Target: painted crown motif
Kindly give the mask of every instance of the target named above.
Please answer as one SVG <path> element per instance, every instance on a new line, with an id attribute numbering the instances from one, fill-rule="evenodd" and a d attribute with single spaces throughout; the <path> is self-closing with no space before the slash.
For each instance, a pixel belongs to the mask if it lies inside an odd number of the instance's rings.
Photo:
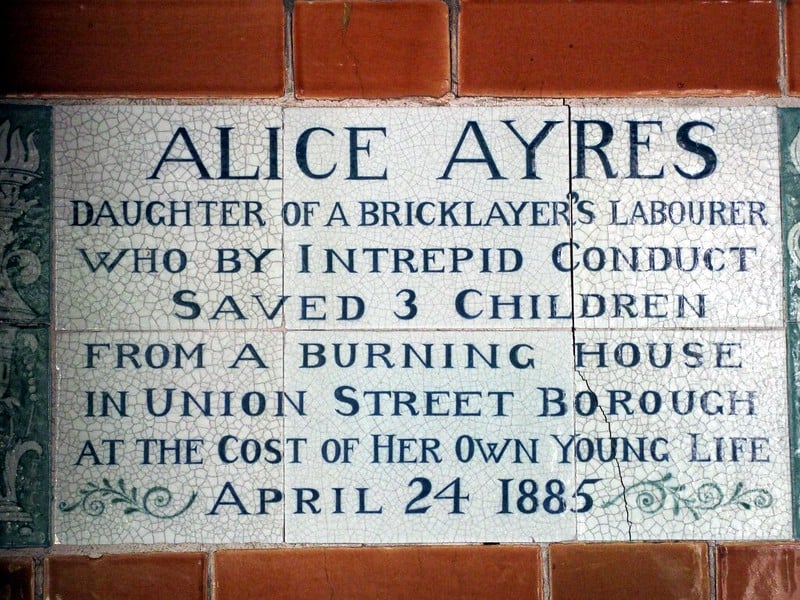
<path id="1" fill-rule="evenodd" d="M 21 187 L 40 177 L 38 171 L 40 163 L 40 155 L 34 141 L 35 132 L 31 132 L 23 143 L 19 128 L 15 129 L 12 134 L 9 120 L 0 124 L 0 202 L 4 207 L 14 203 L 18 198 Z"/>

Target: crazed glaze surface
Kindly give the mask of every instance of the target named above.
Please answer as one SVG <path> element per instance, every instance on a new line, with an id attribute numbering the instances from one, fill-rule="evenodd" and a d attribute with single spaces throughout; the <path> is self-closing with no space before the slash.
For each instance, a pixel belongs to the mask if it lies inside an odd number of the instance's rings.
<path id="1" fill-rule="evenodd" d="M 782 234 L 792 255 L 792 229 L 781 221 L 779 112 L 774 108 L 564 107 L 293 109 L 247 106 L 58 106 L 53 114 L 56 463 L 54 529 L 59 543 L 263 542 L 360 543 L 679 539 L 773 539 L 791 536 L 792 516 Z M 784 112 L 785 165 L 792 160 L 791 112 Z"/>

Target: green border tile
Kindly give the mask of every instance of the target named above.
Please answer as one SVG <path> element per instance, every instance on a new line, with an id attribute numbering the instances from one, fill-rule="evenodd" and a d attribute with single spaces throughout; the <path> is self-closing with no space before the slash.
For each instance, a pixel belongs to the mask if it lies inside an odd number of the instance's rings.
<path id="1" fill-rule="evenodd" d="M 50 324 L 50 269 L 52 166 L 52 141 L 51 108 L 43 106 L 0 105 L 0 323 L 27 324 Z"/>
<path id="2" fill-rule="evenodd" d="M 50 267 L 52 164 L 52 124 L 50 107 L 36 106 L 2 105 L 0 109 L 0 547 L 43 546 L 49 544 L 51 491 L 50 464 L 51 449 L 49 379 Z"/>
<path id="3" fill-rule="evenodd" d="M 50 468 L 51 447 L 49 397 L 49 327 L 23 328 L 0 325 L 0 456 L 3 460 L 0 470 L 0 547 L 44 546 L 48 544 L 50 536 L 50 505 L 51 501 Z"/>
<path id="4" fill-rule="evenodd" d="M 798 427 L 800 423 L 800 399 L 797 394 L 800 389 L 800 325 L 797 320 L 800 315 L 800 109 L 780 109 L 781 161 L 781 194 L 783 225 L 784 253 L 784 270 L 786 305 L 787 364 L 788 374 L 790 445 L 791 450 L 793 497 L 793 529 L 795 538 L 800 537 L 800 466 L 798 452 Z"/>

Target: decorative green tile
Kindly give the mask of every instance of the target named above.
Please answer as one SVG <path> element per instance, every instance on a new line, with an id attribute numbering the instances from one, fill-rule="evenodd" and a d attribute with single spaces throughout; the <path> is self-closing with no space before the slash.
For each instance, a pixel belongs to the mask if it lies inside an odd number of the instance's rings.
<path id="1" fill-rule="evenodd" d="M 0 252 L 0 323 L 27 324 L 46 324 L 50 322 L 50 258 L 51 156 L 51 111 L 49 107 L 6 106 L 0 106 Z"/>
<path id="2" fill-rule="evenodd" d="M 49 359 L 49 331 L 47 327 L 31 328 L 19 328 L 3 325 L 0 330 L 0 455 L 3 459 L 0 484 L 0 547 L 46 545 L 49 539 L 50 471 L 50 429 L 48 371 Z"/>
<path id="3" fill-rule="evenodd" d="M 45 546 L 49 539 L 50 472 L 49 359 L 50 268 L 51 112 L 49 107 L 0 106 L 0 462 L 0 546 Z"/>
<path id="4" fill-rule="evenodd" d="M 800 325 L 797 318 L 800 313 L 800 109 L 780 109 L 781 158 L 781 181 L 784 245 L 787 328 L 788 394 L 789 392 L 792 467 L 793 477 L 793 496 L 794 500 L 793 515 L 794 537 L 800 537 L 800 457 L 798 453 L 798 426 L 800 419 L 800 403 L 798 402 L 800 354 Z"/>

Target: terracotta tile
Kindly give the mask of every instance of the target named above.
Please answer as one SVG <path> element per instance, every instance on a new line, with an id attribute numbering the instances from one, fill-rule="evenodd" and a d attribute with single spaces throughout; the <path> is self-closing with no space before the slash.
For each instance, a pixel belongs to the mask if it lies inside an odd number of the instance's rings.
<path id="1" fill-rule="evenodd" d="M 800 592 L 800 544 L 732 544 L 719 546 L 717 550 L 717 562 L 718 600 L 786 600 L 797 597 Z"/>
<path id="2" fill-rule="evenodd" d="M 0 559 L 0 597 L 4 600 L 33 600 L 34 596 L 34 573 L 32 559 L 9 559 Z"/>
<path id="3" fill-rule="evenodd" d="M 293 38 L 297 96 L 303 98 L 335 98 L 354 97 L 369 98 L 415 96 L 441 96 L 449 91 L 450 83 L 448 7 L 442 0 L 403 0 L 387 2 L 375 2 L 371 0 L 355 0 L 350 2 L 297 0 L 294 10 Z"/>
<path id="4" fill-rule="evenodd" d="M 800 94 L 800 2 L 797 0 L 788 0 L 786 7 L 786 19 L 785 26 L 787 59 L 789 92 L 794 95 Z"/>
<path id="5" fill-rule="evenodd" d="M 264 551 L 221 551 L 215 555 L 216 600 L 240 600 L 244 598 L 268 598 L 272 600 L 329 598 L 334 596 L 356 600 L 370 598 L 419 600 L 449 598 L 468 599 L 472 598 L 519 599 L 537 600 L 541 598 L 541 563 L 539 547 L 487 546 L 463 547 L 323 548 Z"/>
<path id="6" fill-rule="evenodd" d="M 460 95 L 549 96 L 687 95 L 764 93 L 777 95 L 779 70 L 777 5 L 772 0 L 734 0 L 730 2 L 695 0 L 555 0 L 462 0 L 459 30 L 459 91 Z"/>
<path id="7" fill-rule="evenodd" d="M 47 558 L 45 564 L 45 597 L 50 599 L 71 600 L 90 598 L 125 600 L 206 600 L 206 556 L 200 553 L 151 553 L 146 554 L 108 555 L 98 558 L 91 558 L 83 556 L 55 556 Z"/>
<path id="8" fill-rule="evenodd" d="M 4 57 L 0 67 L 0 93 L 62 95 L 187 96 L 276 96 L 282 94 L 284 73 L 283 46 L 283 5 L 281 0 L 166 0 L 157 2 L 130 0 L 5 0 L 0 8 L 0 51 Z"/>
<path id="9" fill-rule="evenodd" d="M 551 577 L 551 600 L 595 600 L 601 598 L 623 598 L 627 600 L 707 600 L 710 594 L 707 558 L 707 545 L 699 543 L 633 543 L 621 544 L 557 544 L 550 547 Z"/>

